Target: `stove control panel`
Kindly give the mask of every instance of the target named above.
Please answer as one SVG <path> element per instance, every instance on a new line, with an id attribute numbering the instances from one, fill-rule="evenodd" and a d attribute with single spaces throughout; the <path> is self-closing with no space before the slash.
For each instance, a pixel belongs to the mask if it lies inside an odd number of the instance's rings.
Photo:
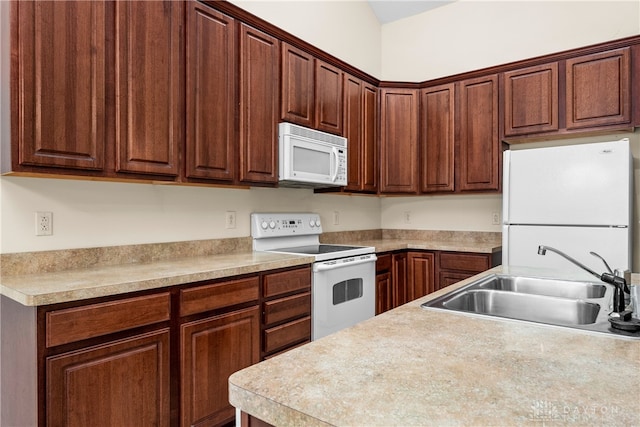
<path id="1" fill-rule="evenodd" d="M 309 235 L 317 235 L 322 233 L 322 225 L 319 215 L 314 213 L 251 213 L 251 236 L 255 239 L 274 237 L 296 236 Z"/>

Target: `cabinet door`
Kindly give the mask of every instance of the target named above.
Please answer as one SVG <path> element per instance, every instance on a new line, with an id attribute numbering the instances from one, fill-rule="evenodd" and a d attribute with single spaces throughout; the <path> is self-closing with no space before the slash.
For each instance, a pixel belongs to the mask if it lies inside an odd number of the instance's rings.
<path id="1" fill-rule="evenodd" d="M 344 135 L 348 141 L 348 146 L 347 185 L 344 190 L 351 191 L 361 191 L 363 188 L 363 160 L 364 154 L 363 145 L 363 103 L 362 105 L 363 83 L 361 80 L 349 75 L 345 74 L 344 79 Z"/>
<path id="2" fill-rule="evenodd" d="M 476 274 L 476 273 L 457 272 L 447 271 L 441 271 L 439 275 L 439 283 L 436 290 L 441 289 L 465 279 L 466 279 Z"/>
<path id="3" fill-rule="evenodd" d="M 380 314 L 391 309 L 393 305 L 392 294 L 392 280 L 390 271 L 384 273 L 376 275 L 376 315 Z"/>
<path id="4" fill-rule="evenodd" d="M 278 125 L 279 103 L 279 68 L 280 62 L 279 43 L 277 39 L 241 23 L 240 30 L 240 181 L 258 183 L 278 183 Z"/>
<path id="5" fill-rule="evenodd" d="M 380 191 L 384 193 L 416 193 L 418 189 L 418 92 L 410 89 L 381 89 L 381 107 L 380 174 Z"/>
<path id="6" fill-rule="evenodd" d="M 497 74 L 484 77 L 467 80 L 460 82 L 460 146 L 458 166 L 459 170 L 459 190 L 464 191 L 471 191 L 477 190 L 486 191 L 499 191 L 499 167 L 501 155 L 501 145 L 498 133 L 498 95 Z"/>
<path id="7" fill-rule="evenodd" d="M 186 176 L 192 178 L 206 178 L 227 181 L 233 181 L 235 177 L 235 154 L 236 136 L 235 125 L 236 89 L 235 20 L 193 0 L 188 5 L 187 46 L 187 89 Z"/>
<path id="8" fill-rule="evenodd" d="M 282 82 L 281 115 L 282 120 L 298 124 L 302 126 L 313 127 L 315 116 L 314 105 L 315 107 L 314 96 L 315 91 L 314 84 L 314 58 L 309 54 L 286 43 L 282 43 Z"/>
<path id="9" fill-rule="evenodd" d="M 435 253 L 410 252 L 408 255 L 408 282 L 407 286 L 408 292 L 408 296 L 407 300 L 411 301 L 436 291 L 435 276 Z"/>
<path id="10" fill-rule="evenodd" d="M 46 363 L 46 418 L 48 426 L 108 427 L 113 426 L 168 426 L 170 413 L 169 397 L 170 393 L 169 342 L 169 330 L 166 329 L 159 331 L 90 348 L 47 358 Z"/>
<path id="11" fill-rule="evenodd" d="M 348 181 L 345 191 L 366 191 L 371 192 L 377 190 L 377 89 L 373 86 L 367 84 L 358 78 L 344 74 L 344 135 L 348 140 Z"/>
<path id="12" fill-rule="evenodd" d="M 362 144 L 361 148 L 362 156 L 362 170 L 361 174 L 362 178 L 362 187 L 364 191 L 372 192 L 376 192 L 378 188 L 378 176 L 379 172 L 378 163 L 378 90 L 375 86 L 364 83 L 363 88 L 362 99 L 362 120 L 361 124 L 362 132 Z"/>
<path id="13" fill-rule="evenodd" d="M 180 358 L 181 374 L 181 426 L 202 426 L 217 425 L 234 420 L 235 410 L 228 402 L 228 378 L 232 373 L 258 362 L 260 355 L 260 312 L 257 306 L 227 314 L 190 322 L 181 325 L 180 340 L 181 354 Z"/>
<path id="14" fill-rule="evenodd" d="M 179 172 L 179 147 L 184 143 L 184 119 L 182 45 L 182 30 L 184 22 L 184 3 L 180 1 L 148 2 L 125 1 L 116 3 L 116 56 L 117 60 L 116 81 L 116 132 L 117 136 L 116 163 L 117 171 L 176 176 Z"/>
<path id="15" fill-rule="evenodd" d="M 340 135 L 343 133 L 343 119 L 342 110 L 343 100 L 342 96 L 343 88 L 343 72 L 339 69 L 317 59 L 315 62 L 315 125 L 318 130 L 324 131 Z"/>
<path id="16" fill-rule="evenodd" d="M 572 129 L 630 123 L 631 113 L 630 97 L 631 91 L 630 47 L 571 59 L 566 61 L 567 84 L 566 89 L 566 114 L 567 128 Z"/>
<path id="17" fill-rule="evenodd" d="M 558 130 L 558 62 L 532 67 L 504 73 L 504 116 L 505 136 L 512 136 Z"/>
<path id="18" fill-rule="evenodd" d="M 420 122 L 421 126 L 420 142 L 422 166 L 421 171 L 421 192 L 454 192 L 455 130 L 454 126 L 455 120 L 455 86 L 454 83 L 421 90 Z"/>
<path id="19" fill-rule="evenodd" d="M 105 164 L 106 125 L 106 65 L 112 60 L 105 46 L 106 36 L 113 31 L 113 25 L 106 19 L 107 5 L 111 8 L 113 4 L 100 1 L 86 2 L 15 2 L 17 34 L 12 39 L 13 47 L 16 51 L 15 72 L 16 80 L 12 86 L 17 102 L 13 109 L 12 118 L 13 139 L 19 146 L 17 160 L 20 165 L 50 166 L 77 169 L 102 170 Z"/>
<path id="20" fill-rule="evenodd" d="M 392 260 L 392 305 L 394 308 L 404 304 L 408 301 L 407 278 L 407 253 L 401 253 L 399 254 L 394 254 Z"/>

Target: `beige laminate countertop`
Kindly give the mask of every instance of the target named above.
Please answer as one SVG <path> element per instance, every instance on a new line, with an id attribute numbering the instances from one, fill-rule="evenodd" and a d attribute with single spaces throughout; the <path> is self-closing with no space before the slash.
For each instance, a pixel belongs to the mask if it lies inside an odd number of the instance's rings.
<path id="1" fill-rule="evenodd" d="M 193 257 L 172 260 L 97 267 L 56 272 L 2 277 L 0 287 L 0 293 L 26 306 L 37 306 L 114 295 L 227 277 L 289 267 L 293 267 L 313 263 L 313 257 L 254 252 L 239 253 Z"/>
<path id="2" fill-rule="evenodd" d="M 276 426 L 401 426 L 421 425 L 430 426 L 504 426 L 579 425 L 640 426 L 640 342 L 563 328 L 422 309 L 421 303 L 468 282 L 468 280 L 382 314 L 357 325 L 240 371 L 230 376 L 230 402 L 238 408 Z"/>
<path id="3" fill-rule="evenodd" d="M 248 251 L 235 253 L 187 257 L 160 261 L 90 267 L 35 274 L 7 275 L 0 276 L 0 295 L 4 295 L 26 306 L 38 306 L 115 295 L 144 290 L 148 290 L 201 281 L 210 280 L 282 268 L 299 266 L 313 263 L 314 257 Z M 495 245 L 458 240 L 446 241 L 387 239 L 378 240 L 356 240 L 346 243 L 354 245 L 374 246 L 377 252 L 406 249 L 450 250 L 454 251 L 491 252 L 495 250 Z"/>

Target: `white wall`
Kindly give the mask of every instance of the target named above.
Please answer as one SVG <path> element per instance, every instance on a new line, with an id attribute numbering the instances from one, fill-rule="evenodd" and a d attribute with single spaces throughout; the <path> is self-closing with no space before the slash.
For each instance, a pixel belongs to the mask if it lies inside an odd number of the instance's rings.
<path id="1" fill-rule="evenodd" d="M 33 178 L 3 177 L 1 194 L 3 210 L 1 252 L 6 253 L 161 242 L 250 236 L 249 214 L 256 211 L 311 211 L 320 213 L 324 231 L 380 229 L 379 199 L 374 197 L 338 195 L 315 195 L 309 189 L 281 189 L 253 188 L 249 190 L 145 184 L 138 184 Z M 53 211 L 53 236 L 35 236 L 35 215 L 37 211 Z M 235 229 L 225 229 L 225 215 L 227 211 L 236 211 L 237 225 Z M 339 225 L 333 225 L 333 211 L 339 211 Z"/>
<path id="2" fill-rule="evenodd" d="M 415 16 L 387 24 L 382 26 L 382 80 L 422 81 L 506 63 L 625 37 L 640 34 L 640 0 L 610 1 L 525 1 L 519 0 L 499 1 L 458 0 L 458 1 Z"/>
<path id="3" fill-rule="evenodd" d="M 368 3 L 364 0 L 351 0 L 347 1 L 335 0 L 229 0 L 234 4 L 294 35 L 361 70 L 378 77 L 381 71 L 381 27 Z"/>

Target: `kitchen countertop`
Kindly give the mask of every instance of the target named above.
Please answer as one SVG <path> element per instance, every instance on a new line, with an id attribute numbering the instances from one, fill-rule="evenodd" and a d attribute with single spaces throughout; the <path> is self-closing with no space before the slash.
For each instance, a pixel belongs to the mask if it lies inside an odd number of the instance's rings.
<path id="1" fill-rule="evenodd" d="M 26 306 L 36 306 L 108 296 L 221 278 L 313 263 L 314 257 L 246 251 L 200 256 L 192 256 L 180 258 L 123 264 L 95 266 L 40 273 L 8 275 L 3 273 L 0 279 L 0 295 L 4 295 Z M 418 249 L 487 252 L 493 251 L 497 245 L 488 243 L 478 243 L 458 238 L 450 240 L 407 240 L 403 239 L 351 240 L 347 244 L 370 246 L 374 246 L 377 252 L 406 249 Z M 65 255 L 56 253 L 51 258 Z"/>
<path id="2" fill-rule="evenodd" d="M 158 288 L 282 268 L 298 266 L 313 263 L 313 257 L 255 252 L 212 255 L 153 262 L 106 266 L 46 273 L 11 276 L 3 276 L 0 285 L 0 293 L 26 306 L 36 306 L 113 295 Z"/>
<path id="3" fill-rule="evenodd" d="M 640 341 L 625 340 L 604 335 L 550 326 L 422 309 L 420 304 L 473 280 L 468 279 L 329 336 L 240 371 L 230 377 L 230 401 L 236 407 L 271 424 L 279 426 L 316 425 L 352 426 L 433 425 L 521 425 L 529 426 L 557 424 L 623 426 L 640 425 Z M 501 271 L 500 266 L 489 271 Z"/>

